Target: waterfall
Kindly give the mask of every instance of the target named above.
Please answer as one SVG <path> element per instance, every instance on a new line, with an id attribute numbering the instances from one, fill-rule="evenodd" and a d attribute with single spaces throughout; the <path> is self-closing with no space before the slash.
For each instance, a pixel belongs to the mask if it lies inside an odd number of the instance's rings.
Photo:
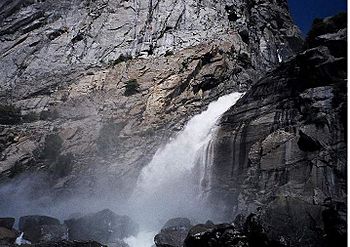
<path id="1" fill-rule="evenodd" d="M 151 162 L 142 170 L 137 183 L 135 191 L 130 200 L 130 209 L 132 217 L 141 224 L 142 236 L 145 236 L 144 232 L 148 232 L 151 230 L 158 231 L 163 224 L 169 219 L 173 217 L 187 217 L 191 219 L 202 220 L 207 220 L 209 216 L 209 212 L 204 208 L 199 196 L 201 188 L 199 181 L 205 190 L 209 181 L 205 181 L 208 176 L 209 168 L 204 166 L 210 164 L 206 161 L 211 158 L 207 156 L 211 147 L 210 143 L 215 129 L 216 123 L 220 116 L 230 108 L 241 97 L 242 93 L 233 93 L 220 97 L 217 101 L 210 103 L 207 110 L 193 117 L 179 134 L 156 152 Z M 153 238 L 151 242 L 145 243 L 144 247 L 149 247 L 153 244 Z M 128 242 L 133 247 L 134 242 L 141 243 L 133 239 Z M 143 247 L 139 243 L 137 247 Z"/>
<path id="2" fill-rule="evenodd" d="M 210 173 L 213 163 L 213 157 L 214 153 L 213 146 L 213 140 L 211 139 L 206 143 L 201 147 L 201 148 L 196 154 L 195 165 L 194 170 L 193 170 L 196 175 L 195 180 L 196 184 L 198 184 L 200 192 L 199 197 L 200 195 L 203 200 L 205 200 L 207 193 L 208 191 L 209 193 L 211 178 L 211 171 Z"/>

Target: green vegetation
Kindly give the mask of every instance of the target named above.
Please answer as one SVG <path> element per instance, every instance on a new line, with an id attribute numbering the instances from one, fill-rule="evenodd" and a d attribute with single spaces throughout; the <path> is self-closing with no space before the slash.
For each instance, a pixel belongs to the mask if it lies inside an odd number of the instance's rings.
<path id="1" fill-rule="evenodd" d="M 0 124 L 6 124 L 10 125 L 15 124 L 19 124 L 21 121 L 21 114 L 20 109 L 11 104 L 0 104 Z"/>
<path id="2" fill-rule="evenodd" d="M 41 121 L 42 120 L 54 120 L 58 118 L 59 116 L 59 114 L 57 110 L 55 109 L 48 109 L 50 110 L 43 111 L 41 112 L 39 117 Z"/>
<path id="3" fill-rule="evenodd" d="M 139 85 L 136 79 L 133 79 L 126 81 L 124 86 L 125 88 L 125 90 L 124 95 L 126 96 L 130 96 L 135 94 L 139 92 Z"/>
<path id="4" fill-rule="evenodd" d="M 116 60 L 112 60 L 108 61 L 108 66 L 111 67 L 112 67 L 120 63 L 125 62 L 132 59 L 132 56 L 129 54 L 123 55 L 125 54 L 121 54 Z"/>
<path id="5" fill-rule="evenodd" d="M 35 112 L 30 112 L 24 115 L 23 116 L 23 122 L 32 122 L 40 120 L 40 114 Z"/>
<path id="6" fill-rule="evenodd" d="M 171 50 L 167 50 L 165 54 L 165 57 L 174 55 L 174 51 Z"/>

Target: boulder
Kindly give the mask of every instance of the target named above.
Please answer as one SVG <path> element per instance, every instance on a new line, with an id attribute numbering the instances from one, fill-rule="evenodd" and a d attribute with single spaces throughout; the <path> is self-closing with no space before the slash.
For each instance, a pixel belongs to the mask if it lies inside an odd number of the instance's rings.
<path id="1" fill-rule="evenodd" d="M 24 231 L 34 226 L 43 225 L 60 225 L 60 221 L 59 220 L 48 216 L 34 215 L 28 215 L 30 216 L 26 216 L 20 217 L 19 222 L 19 230 Z"/>
<path id="2" fill-rule="evenodd" d="M 190 229 L 189 233 L 184 242 L 184 247 L 248 247 L 248 241 L 247 237 L 235 229 L 232 224 L 221 224 L 217 225 L 207 224 L 199 224 Z"/>
<path id="3" fill-rule="evenodd" d="M 63 241 L 49 242 L 41 243 L 30 245 L 22 245 L 24 246 L 43 247 L 108 247 L 104 245 L 95 241 L 75 241 L 61 240 Z M 119 247 L 118 245 L 117 247 Z"/>
<path id="4" fill-rule="evenodd" d="M 163 227 L 160 233 L 155 236 L 154 241 L 157 247 L 182 247 L 184 241 L 189 231 L 192 226 L 190 220 L 186 218 L 175 218 L 168 221 L 167 221 L 165 225 Z"/>
<path id="5" fill-rule="evenodd" d="M 0 227 L 3 227 L 8 229 L 12 229 L 13 226 L 15 222 L 15 218 L 11 218 L 7 217 L 8 218 L 0 218 Z"/>
<path id="6" fill-rule="evenodd" d="M 15 230 L 6 228 L 4 227 L 0 227 L 0 246 L 3 246 L 3 244 L 12 244 L 14 243 L 16 239 L 18 234 Z"/>
<path id="7" fill-rule="evenodd" d="M 67 229 L 65 225 L 61 225 L 59 220 L 48 216 L 30 215 L 32 216 L 25 216 L 20 218 L 19 223 L 19 230 L 24 232 L 24 239 L 28 240 L 33 243 L 45 242 L 52 241 L 58 241 L 63 240 L 67 238 Z"/>
<path id="8" fill-rule="evenodd" d="M 189 219 L 185 218 L 174 218 L 169 220 L 165 223 L 165 224 L 162 229 L 170 229 L 168 228 L 177 229 L 184 228 L 188 229 L 192 227 L 191 222 Z"/>
<path id="9" fill-rule="evenodd" d="M 116 241 L 128 237 L 132 235 L 136 235 L 138 231 L 138 226 L 127 216 L 121 216 L 116 214 L 110 210 L 106 209 L 96 213 L 89 214 L 85 216 L 78 218 L 69 219 L 64 222 L 68 228 L 68 236 L 70 240 L 93 240 L 105 243 L 115 242 Z"/>

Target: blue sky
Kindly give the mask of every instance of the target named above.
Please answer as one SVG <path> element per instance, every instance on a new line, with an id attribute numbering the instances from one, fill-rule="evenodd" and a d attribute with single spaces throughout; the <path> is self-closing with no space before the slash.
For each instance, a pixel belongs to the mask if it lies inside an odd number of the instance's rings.
<path id="1" fill-rule="evenodd" d="M 334 15 L 341 11 L 346 11 L 347 7 L 347 0 L 288 0 L 291 13 L 295 22 L 300 28 L 302 32 L 303 32 L 305 36 L 310 29 L 313 21 L 316 17 L 321 18 Z"/>

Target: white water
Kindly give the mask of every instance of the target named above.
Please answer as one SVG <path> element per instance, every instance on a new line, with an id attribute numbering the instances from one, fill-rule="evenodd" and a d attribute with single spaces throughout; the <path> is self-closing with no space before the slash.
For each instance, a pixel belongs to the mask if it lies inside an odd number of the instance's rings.
<path id="1" fill-rule="evenodd" d="M 158 233 L 154 231 L 140 231 L 138 235 L 136 237 L 132 236 L 124 240 L 130 247 L 150 247 L 154 245 L 154 236 Z"/>
<path id="2" fill-rule="evenodd" d="M 31 242 L 26 240 L 23 238 L 24 234 L 23 232 L 22 232 L 19 237 L 16 238 L 15 243 L 17 245 L 27 244 L 31 244 Z"/>
<path id="3" fill-rule="evenodd" d="M 152 160 L 142 171 L 137 183 L 136 189 L 130 200 L 130 205 L 131 216 L 141 225 L 140 234 L 135 238 L 133 237 L 126 240 L 131 247 L 151 247 L 153 244 L 153 237 L 167 220 L 174 217 L 186 217 L 201 221 L 207 220 L 210 216 L 210 212 L 203 205 L 198 195 L 200 190 L 199 185 L 194 181 L 198 180 L 198 176 L 203 176 L 205 171 L 198 171 L 194 174 L 195 161 L 200 156 L 204 156 L 198 152 L 206 152 L 206 149 L 202 147 L 207 145 L 211 139 L 219 117 L 233 105 L 243 95 L 239 93 L 233 93 L 222 97 L 208 105 L 208 109 L 200 114 L 193 117 L 187 124 L 182 132 L 181 132 L 163 148 L 159 149 L 154 156 Z"/>

